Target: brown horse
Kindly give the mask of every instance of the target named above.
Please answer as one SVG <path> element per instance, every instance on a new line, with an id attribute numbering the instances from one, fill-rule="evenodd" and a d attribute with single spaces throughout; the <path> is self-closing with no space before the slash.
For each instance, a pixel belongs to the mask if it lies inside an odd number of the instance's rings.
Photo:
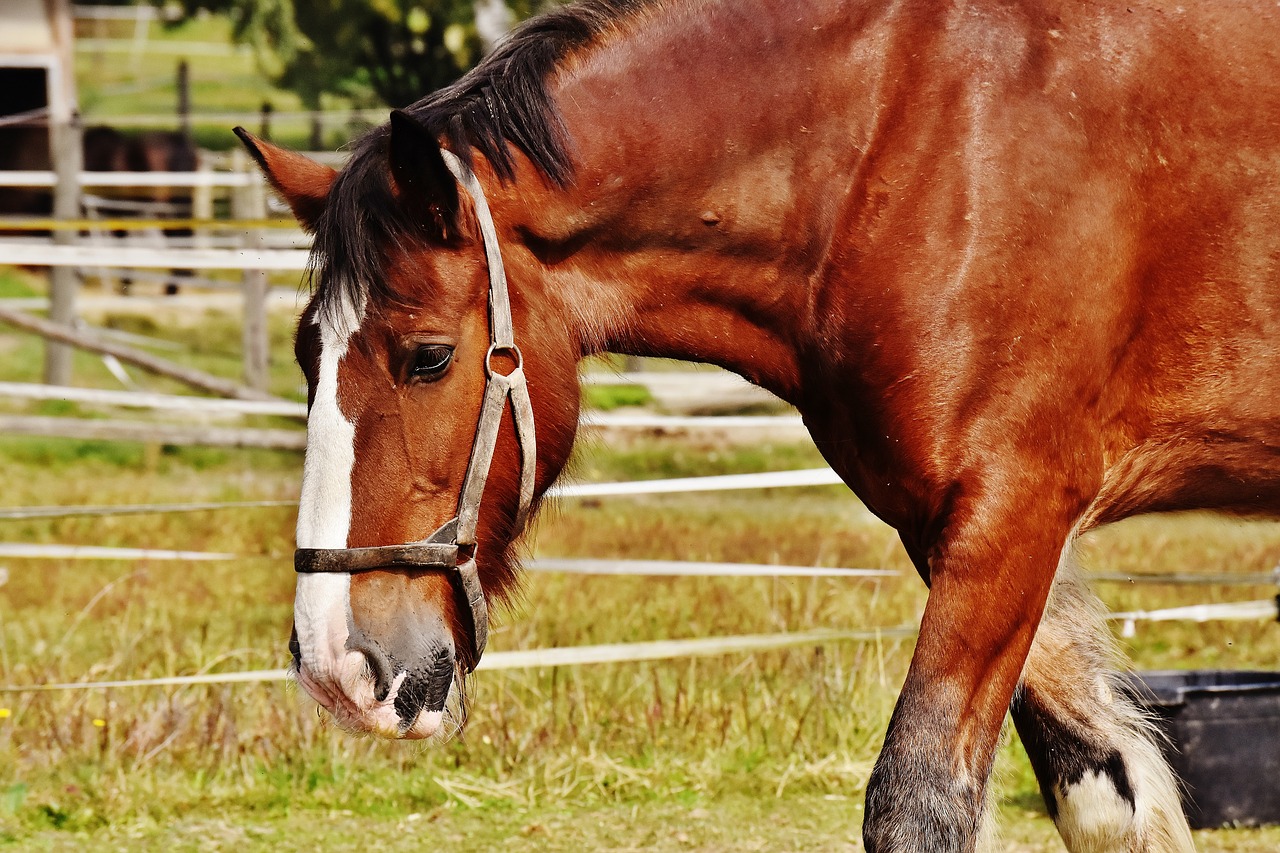
<path id="1" fill-rule="evenodd" d="M 502 401 L 527 378 L 537 430 L 536 494 L 553 482 L 570 452 L 578 416 L 577 360 L 600 350 L 716 362 L 795 404 L 831 465 L 874 513 L 893 526 L 931 591 L 913 661 L 868 789 L 864 834 L 870 851 L 965 851 L 977 844 L 989 771 L 1003 717 L 1010 707 L 1054 818 L 1071 851 L 1190 850 L 1175 785 L 1143 720 L 1110 675 L 1109 636 L 1069 564 L 1078 534 L 1138 513 L 1198 508 L 1276 513 L 1280 497 L 1280 8 L 1260 0 L 810 0 L 598 0 L 534 20 L 467 76 L 368 134 L 341 174 L 245 136 L 271 181 L 315 237 L 316 294 L 298 329 L 297 354 L 310 386 L 311 412 L 298 535 L 299 577 L 293 646 L 300 682 L 348 727 L 422 737 L 438 728 L 446 695 L 482 649 L 483 605 L 512 589 L 511 543 L 520 531 L 522 451 Z M 482 394 L 522 360 L 484 415 L 500 422 L 476 440 Z M 502 337 L 504 261 L 518 353 Z M 464 477 L 487 470 L 484 501 L 462 494 Z M 480 511 L 474 537 L 459 532 L 463 514 Z"/>

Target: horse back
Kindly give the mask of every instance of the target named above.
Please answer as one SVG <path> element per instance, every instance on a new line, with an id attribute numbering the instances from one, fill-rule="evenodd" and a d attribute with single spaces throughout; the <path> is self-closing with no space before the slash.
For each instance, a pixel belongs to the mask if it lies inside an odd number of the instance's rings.
<path id="1" fill-rule="evenodd" d="M 886 25 L 896 29 L 857 180 L 829 254 L 818 310 L 819 339 L 842 342 L 835 366 L 808 395 L 816 437 L 865 498 L 899 526 L 934 522 L 965 478 L 1035 476 L 1080 494 L 1084 527 L 1141 512 L 1199 507 L 1270 513 L 1280 510 L 1280 68 L 1280 10 L 1270 3 L 1085 3 L 1059 2 L 917 4 Z M 840 448 L 852 432 L 858 451 Z"/>

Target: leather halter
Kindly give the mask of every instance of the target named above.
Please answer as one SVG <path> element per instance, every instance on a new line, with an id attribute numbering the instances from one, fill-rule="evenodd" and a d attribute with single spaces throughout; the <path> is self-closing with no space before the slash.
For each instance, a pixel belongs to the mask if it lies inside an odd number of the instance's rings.
<path id="1" fill-rule="evenodd" d="M 474 670 L 487 644 L 488 624 L 487 604 L 476 566 L 476 535 L 481 499 L 492 462 L 506 400 L 510 398 L 516 435 L 521 451 L 521 476 L 519 502 L 514 528 L 517 533 L 523 529 L 533 500 L 536 454 L 533 412 L 520 350 L 515 343 L 508 288 L 494 223 L 481 187 L 473 172 L 450 151 L 440 150 L 446 165 L 473 200 L 488 266 L 490 344 L 484 362 L 486 384 L 471 455 L 459 499 L 457 515 L 423 540 L 399 545 L 334 549 L 296 549 L 295 570 L 299 573 L 349 573 L 389 569 L 405 569 L 446 573 L 455 589 L 466 599 L 470 610 L 472 647 L 467 671 Z M 516 368 L 506 375 L 494 371 L 492 362 L 496 353 L 507 353 L 515 359 Z"/>

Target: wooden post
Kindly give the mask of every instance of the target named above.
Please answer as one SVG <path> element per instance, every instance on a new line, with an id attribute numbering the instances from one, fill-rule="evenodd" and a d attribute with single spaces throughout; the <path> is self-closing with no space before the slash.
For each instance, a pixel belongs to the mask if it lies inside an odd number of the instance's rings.
<path id="1" fill-rule="evenodd" d="M 137 4 L 136 11 L 133 45 L 131 53 L 131 67 L 132 73 L 135 78 L 141 74 L 141 66 L 149 35 L 151 16 L 154 8 L 147 4 Z"/>
<path id="2" fill-rule="evenodd" d="M 68 121 L 51 121 L 49 127 L 53 162 L 57 181 L 54 192 L 53 214 L 55 219 L 78 219 L 81 214 L 80 187 L 80 174 L 83 164 L 83 150 L 82 129 L 78 114 L 73 114 Z M 59 266 L 50 270 L 50 319 L 65 326 L 73 326 L 76 314 L 77 271 L 73 267 Z M 72 377 L 72 348 L 62 344 L 47 342 L 45 348 L 44 383 L 54 385 L 69 385 Z M 75 244 L 77 232 L 60 229 L 54 232 L 54 242 L 62 244 Z"/>
<path id="3" fill-rule="evenodd" d="M 310 139 L 309 146 L 311 151 L 320 151 L 324 150 L 324 139 L 323 130 L 322 115 L 321 110 L 317 109 L 311 111 L 310 128 Z"/>
<path id="4" fill-rule="evenodd" d="M 192 203 L 191 214 L 194 219 L 201 220 L 212 220 L 214 216 L 214 191 L 211 181 L 192 188 Z M 193 233 L 194 237 L 193 245 L 197 248 L 209 248 L 213 245 L 211 239 L 212 231 L 208 228 L 196 228 Z M 196 171 L 203 175 L 209 175 L 213 171 L 208 154 L 202 150 L 197 150 L 197 162 Z"/>
<path id="5" fill-rule="evenodd" d="M 177 67 L 177 107 L 179 127 L 186 142 L 191 143 L 193 136 L 191 118 L 191 103 L 189 66 L 186 59 L 181 59 Z"/>
<path id="6" fill-rule="evenodd" d="M 259 137 L 265 141 L 271 141 L 271 119 L 274 108 L 270 101 L 264 101 L 261 106 L 260 111 L 260 130 Z"/>
<path id="7" fill-rule="evenodd" d="M 265 392 L 269 383 L 269 338 L 266 303 L 268 280 L 266 270 L 245 270 L 242 279 L 244 310 L 242 338 L 245 384 L 251 388 Z M 236 188 L 233 192 L 234 217 L 240 219 L 262 219 L 267 216 L 265 188 L 261 180 L 256 180 L 247 186 Z M 250 164 L 247 154 L 241 147 L 233 150 L 233 165 L 237 173 L 256 175 L 256 171 Z M 246 249 L 264 246 L 265 236 L 260 229 L 246 229 L 244 243 Z"/>

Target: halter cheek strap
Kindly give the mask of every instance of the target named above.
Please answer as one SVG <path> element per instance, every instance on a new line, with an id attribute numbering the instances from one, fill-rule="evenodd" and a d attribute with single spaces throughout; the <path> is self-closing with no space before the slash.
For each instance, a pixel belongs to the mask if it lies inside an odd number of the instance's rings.
<path id="1" fill-rule="evenodd" d="M 481 500 L 492 463 L 503 413 L 510 398 L 514 427 L 521 454 L 520 492 L 514 530 L 517 534 L 525 527 L 533 498 L 536 470 L 536 440 L 533 414 L 521 352 L 515 343 L 508 287 L 494 223 L 482 189 L 473 172 L 450 151 L 441 150 L 445 164 L 472 199 L 483 242 L 488 267 L 490 344 L 484 362 L 486 381 L 472 452 L 459 498 L 457 515 L 422 541 L 399 545 L 336 549 L 296 549 L 295 570 L 299 573 L 349 573 L 397 568 L 446 573 L 457 591 L 466 599 L 472 623 L 469 669 L 474 669 L 487 645 L 488 623 L 487 605 L 475 560 L 476 537 Z M 516 359 L 515 369 L 504 375 L 494 369 L 493 358 L 503 352 Z M 468 557 L 459 565 L 459 557 L 466 552 Z"/>
<path id="2" fill-rule="evenodd" d="M 515 342 L 508 286 L 494 222 L 483 191 L 474 173 L 451 151 L 441 150 L 444 162 L 472 199 L 483 242 L 489 272 L 489 313 L 491 342 L 484 363 L 487 382 L 471 458 L 459 503 L 458 544 L 474 544 L 480 501 L 489 471 L 506 400 L 510 397 L 516 434 L 521 450 L 521 482 L 515 532 L 523 529 L 532 503 L 536 470 L 536 447 L 532 406 L 528 393 L 522 355 Z M 504 351 L 516 359 L 516 368 L 505 375 L 493 371 L 493 356 Z"/>

